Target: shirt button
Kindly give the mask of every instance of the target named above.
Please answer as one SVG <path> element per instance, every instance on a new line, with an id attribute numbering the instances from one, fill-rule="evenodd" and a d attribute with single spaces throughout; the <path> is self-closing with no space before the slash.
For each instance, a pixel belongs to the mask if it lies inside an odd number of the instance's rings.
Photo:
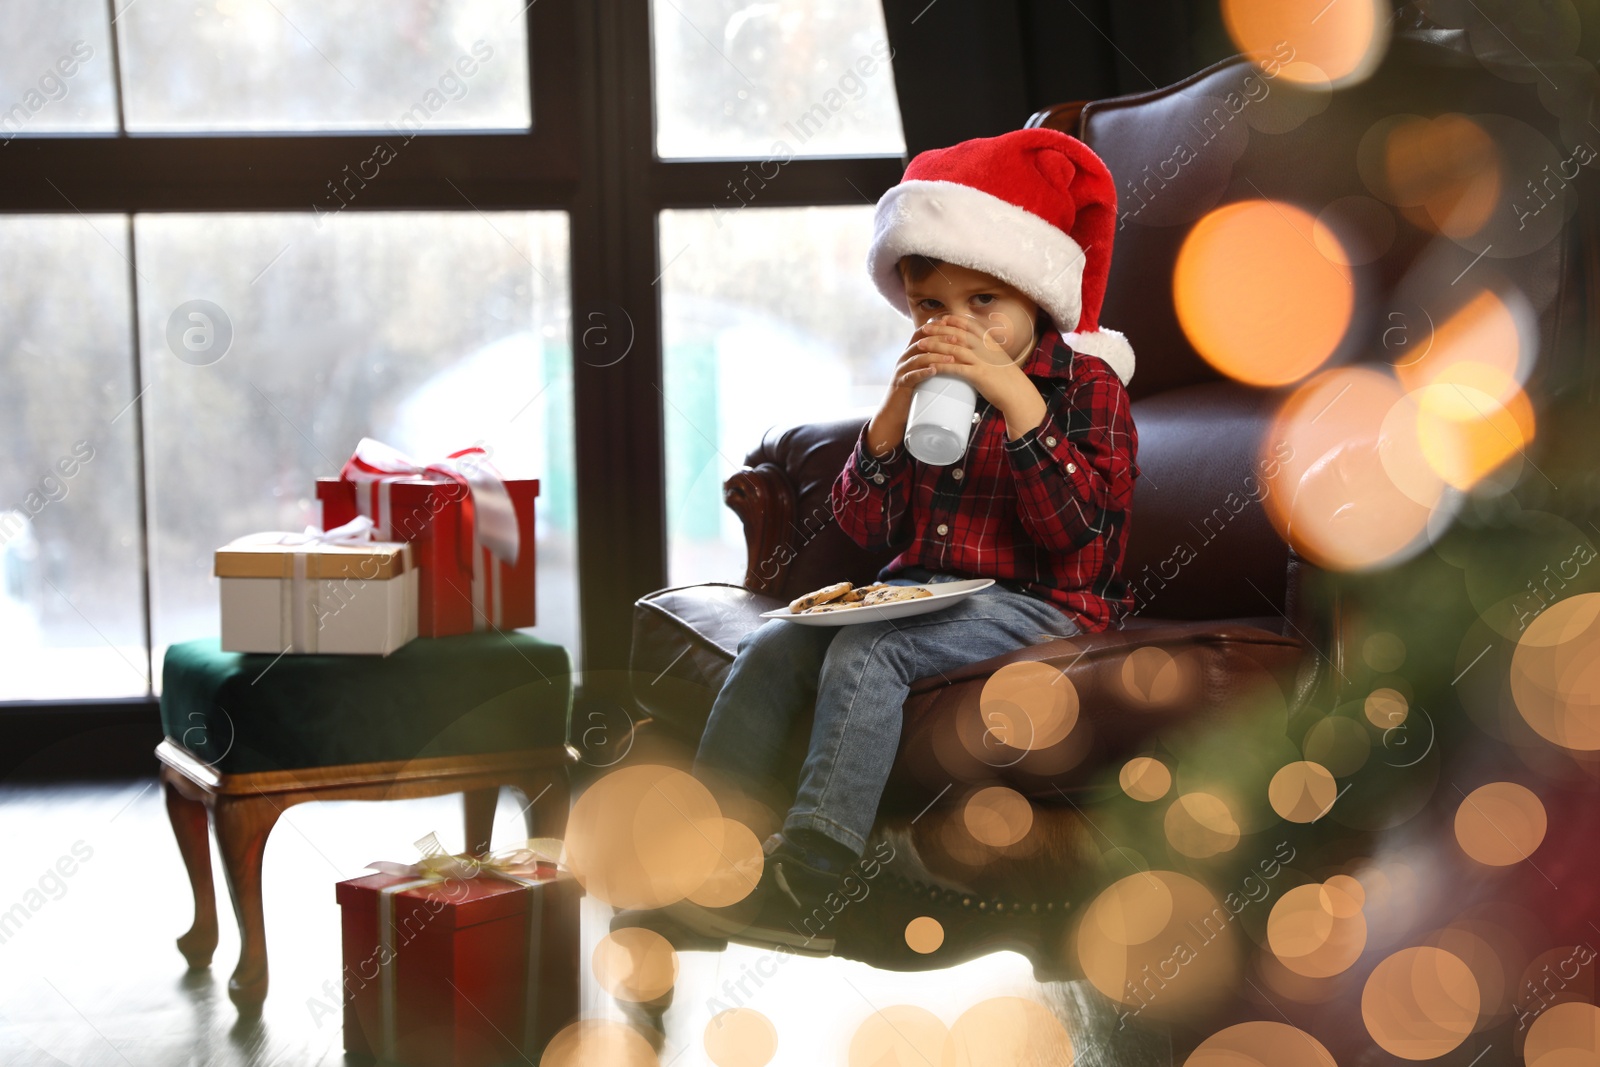
<path id="1" fill-rule="evenodd" d="M 1046 436 L 1044 440 L 1047 446 L 1052 448 L 1056 446 L 1058 442 L 1056 436 Z"/>
<path id="2" fill-rule="evenodd" d="M 872 481 L 877 484 L 883 484 L 885 480 L 885 475 L 878 473 L 871 476 Z"/>
<path id="3" fill-rule="evenodd" d="M 949 531 L 949 528 L 947 524 L 941 523 L 935 528 L 938 535 L 943 536 L 947 535 Z"/>
<path id="4" fill-rule="evenodd" d="M 1068 474 L 1072 474 L 1076 472 L 1076 465 L 1072 462 L 1068 462 L 1065 466 L 1066 471 Z"/>
<path id="5" fill-rule="evenodd" d="M 976 424 L 980 422 L 981 417 L 980 413 L 974 411 L 972 418 L 972 423 Z"/>
<path id="6" fill-rule="evenodd" d="M 959 481 L 964 477 L 964 470 L 957 468 L 952 473 L 953 478 Z"/>

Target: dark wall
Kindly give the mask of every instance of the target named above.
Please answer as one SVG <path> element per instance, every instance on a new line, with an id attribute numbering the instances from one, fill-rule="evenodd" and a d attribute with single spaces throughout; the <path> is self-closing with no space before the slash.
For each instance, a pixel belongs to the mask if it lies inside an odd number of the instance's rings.
<path id="1" fill-rule="evenodd" d="M 894 51 L 894 72 L 909 154 L 1018 128 L 1035 111 L 1053 104 L 1141 92 L 1170 84 L 1236 52 L 1223 29 L 1215 0 L 990 0 L 884 0 L 888 39 Z"/>

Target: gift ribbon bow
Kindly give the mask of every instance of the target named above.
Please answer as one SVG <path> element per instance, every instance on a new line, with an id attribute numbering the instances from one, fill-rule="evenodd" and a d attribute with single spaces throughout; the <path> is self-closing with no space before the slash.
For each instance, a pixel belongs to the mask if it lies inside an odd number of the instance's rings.
<path id="1" fill-rule="evenodd" d="M 503 480 L 487 459 L 487 450 L 477 446 L 459 450 L 439 459 L 424 464 L 380 441 L 364 437 L 340 472 L 342 480 L 357 482 L 387 482 L 403 478 L 437 476 L 453 481 L 466 490 L 463 506 L 465 523 L 473 536 L 462 539 L 466 551 L 479 542 L 498 559 L 515 566 L 520 550 L 520 538 L 515 511 Z"/>
<path id="2" fill-rule="evenodd" d="M 232 544 L 278 544 L 307 549 L 322 545 L 351 545 L 369 542 L 374 539 L 375 524 L 369 516 L 359 515 L 350 521 L 332 530 L 325 531 L 314 525 L 308 525 L 302 533 L 286 531 L 267 531 L 249 535 L 236 539 Z"/>
<path id="3" fill-rule="evenodd" d="M 453 855 L 446 853 L 432 832 L 415 842 L 424 857 L 415 865 L 375 860 L 366 868 L 408 879 L 379 891 L 378 912 L 382 1047 L 385 1059 L 395 1059 L 397 1041 L 393 931 L 393 910 L 395 897 L 402 892 L 453 878 L 472 879 L 482 874 L 529 887 L 551 880 L 539 877 L 539 866 L 557 866 L 558 877 L 571 877 L 559 865 L 562 844 L 558 838 L 530 838 L 522 849 L 493 853 L 480 857 L 469 854 Z M 538 940 L 542 922 L 543 894 L 534 894 L 530 897 L 523 1046 L 530 1048 L 537 1015 L 539 964 Z"/>
<path id="4" fill-rule="evenodd" d="M 553 838 L 529 838 L 524 848 L 489 853 L 480 857 L 467 853 L 456 855 L 446 853 L 432 832 L 415 843 L 424 856 L 418 863 L 404 864 L 387 861 L 375 861 L 366 865 L 368 869 L 427 882 L 438 881 L 453 877 L 469 879 L 484 874 L 512 881 L 544 881 L 549 879 L 540 877 L 540 867 L 556 867 L 560 873 L 561 840 Z"/>

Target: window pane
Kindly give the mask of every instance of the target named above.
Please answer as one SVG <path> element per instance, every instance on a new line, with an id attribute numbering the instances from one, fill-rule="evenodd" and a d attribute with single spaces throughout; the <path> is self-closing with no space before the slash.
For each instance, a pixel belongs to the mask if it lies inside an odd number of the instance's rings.
<path id="1" fill-rule="evenodd" d="M 760 157 L 783 161 L 795 156 L 903 153 L 905 148 L 880 3 L 857 0 L 797 0 L 752 4 L 742 0 L 651 0 L 657 109 L 657 154 L 662 157 Z"/>
<path id="2" fill-rule="evenodd" d="M 354 0 L 119 0 L 119 28 L 129 130 L 237 130 L 438 129 L 527 128 L 530 120 L 524 0 L 389 0 L 381 5 Z"/>
<path id="3" fill-rule="evenodd" d="M 213 551 L 226 541 L 257 530 L 298 530 L 321 519 L 313 479 L 336 474 L 362 436 L 373 436 L 424 460 L 482 441 L 503 473 L 541 478 L 537 511 L 538 635 L 576 650 L 577 608 L 572 536 L 574 515 L 567 219 L 563 212 L 467 213 L 348 213 L 319 225 L 305 214 L 141 215 L 134 220 L 141 275 L 139 315 L 145 378 L 154 642 L 158 659 L 170 642 L 218 633 L 218 590 L 212 575 Z M 190 352 L 182 337 L 193 302 L 216 323 L 210 335 L 196 335 Z"/>
<path id="4" fill-rule="evenodd" d="M 117 127 L 106 0 L 34 0 L 0 3 L 0 142 L 18 134 L 58 131 L 115 131 Z"/>
<path id="5" fill-rule="evenodd" d="M 887 305 L 867 277 L 865 262 L 872 231 L 873 208 L 864 206 L 661 212 L 659 227 L 662 262 L 669 264 L 662 278 L 670 581 L 673 585 L 712 580 L 742 581 L 746 555 L 741 524 L 722 502 L 721 486 L 770 427 L 870 414 L 881 401 L 896 357 L 909 335 L 910 323 Z"/>
<path id="6" fill-rule="evenodd" d="M 0 694 L 0 700 L 138 696 L 148 692 L 138 518 L 133 371 L 131 347 L 126 222 L 124 216 L 65 216 L 0 217 L 0 373 L 7 385 L 0 393 Z"/>

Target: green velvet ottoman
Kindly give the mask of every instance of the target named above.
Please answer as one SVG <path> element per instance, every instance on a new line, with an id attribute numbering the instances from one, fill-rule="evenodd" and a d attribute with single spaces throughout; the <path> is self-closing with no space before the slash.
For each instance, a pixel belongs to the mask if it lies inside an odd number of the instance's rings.
<path id="1" fill-rule="evenodd" d="M 216 638 L 174 644 L 164 656 L 161 710 L 165 739 L 157 749 L 169 815 L 193 888 L 196 919 L 177 944 L 192 967 L 208 966 L 219 939 L 207 829 L 214 828 L 241 933 L 241 955 L 229 983 L 229 995 L 242 1010 L 257 1010 L 267 994 L 268 974 L 261 892 L 261 862 L 267 838 L 281 812 L 294 803 L 322 799 L 397 799 L 463 792 L 468 848 L 486 852 L 498 790 L 506 785 L 523 794 L 528 836 L 561 836 L 568 808 L 566 731 L 572 696 L 570 662 L 565 649 L 512 630 L 413 640 L 387 657 L 343 655 L 272 655 L 222 652 Z"/>

